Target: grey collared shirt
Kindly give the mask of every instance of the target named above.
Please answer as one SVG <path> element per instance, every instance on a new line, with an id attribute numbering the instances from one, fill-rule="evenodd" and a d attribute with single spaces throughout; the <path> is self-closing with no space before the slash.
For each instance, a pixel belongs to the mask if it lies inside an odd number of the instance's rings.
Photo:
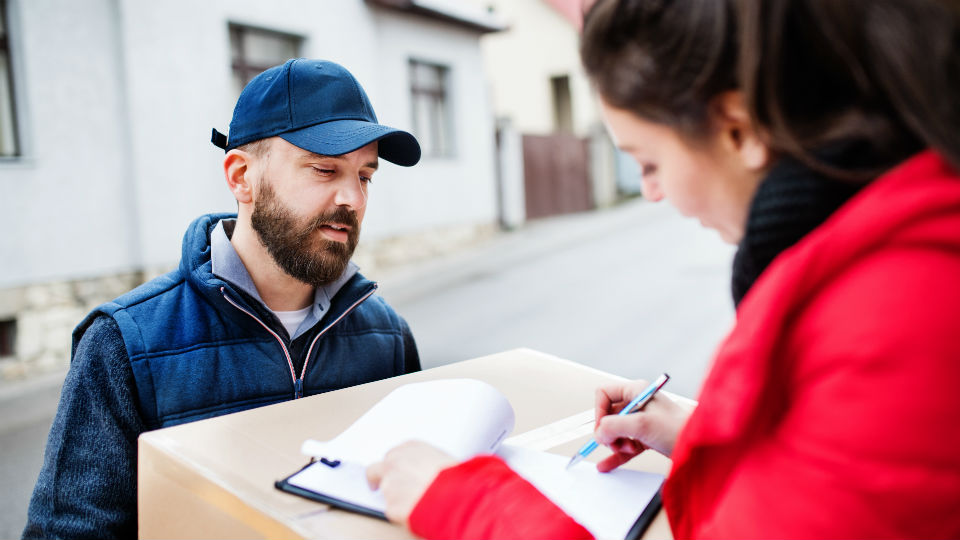
<path id="1" fill-rule="evenodd" d="M 232 231 L 237 219 L 229 219 L 218 222 L 211 234 L 211 258 L 213 274 L 235 285 L 269 309 L 260 296 L 252 279 L 228 237 L 225 225 Z M 313 308 L 299 326 L 295 334 L 291 336 L 291 340 L 295 339 L 321 321 L 329 310 L 332 299 L 345 283 L 351 279 L 359 270 L 358 266 L 351 261 L 341 276 L 335 281 L 324 286 L 315 288 Z"/>

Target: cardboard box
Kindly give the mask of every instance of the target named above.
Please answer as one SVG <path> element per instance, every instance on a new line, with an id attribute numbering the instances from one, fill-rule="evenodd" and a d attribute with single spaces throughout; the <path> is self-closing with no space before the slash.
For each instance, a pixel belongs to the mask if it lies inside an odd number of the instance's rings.
<path id="1" fill-rule="evenodd" d="M 519 349 L 333 392 L 146 433 L 139 438 L 139 538 L 412 538 L 406 529 L 379 520 L 342 511 L 276 490 L 273 483 L 297 470 L 309 460 L 298 451 L 305 438 L 324 440 L 334 438 L 389 392 L 402 384 L 433 379 L 468 377 L 483 380 L 498 388 L 511 402 L 517 416 L 513 436 L 539 437 L 544 449 L 569 457 L 589 438 L 587 434 L 573 436 L 570 417 L 593 409 L 595 387 L 623 378 L 528 349 Z M 666 474 L 670 460 L 649 451 L 630 463 L 629 467 Z M 669 527 L 662 511 L 647 531 L 644 538 L 670 538 Z M 608 453 L 601 448 L 590 459 L 599 460 Z"/>

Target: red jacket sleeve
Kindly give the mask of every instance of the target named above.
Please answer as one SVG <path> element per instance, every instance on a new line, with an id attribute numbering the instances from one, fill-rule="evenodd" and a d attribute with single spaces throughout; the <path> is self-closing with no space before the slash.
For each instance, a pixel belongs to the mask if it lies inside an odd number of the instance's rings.
<path id="1" fill-rule="evenodd" d="M 414 533 L 425 538 L 468 539 L 591 539 L 592 535 L 543 495 L 532 485 L 512 470 L 499 458 L 492 456 L 481 456 L 442 471 L 427 490 L 410 515 L 409 526 Z"/>

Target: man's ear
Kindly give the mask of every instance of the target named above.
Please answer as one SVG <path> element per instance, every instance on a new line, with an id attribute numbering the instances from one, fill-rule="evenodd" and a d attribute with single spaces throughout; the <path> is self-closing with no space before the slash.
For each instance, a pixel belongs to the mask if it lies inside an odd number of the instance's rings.
<path id="1" fill-rule="evenodd" d="M 249 153 L 238 149 L 233 149 L 227 152 L 223 163 L 226 181 L 230 190 L 234 195 L 238 203 L 243 204 L 248 204 L 252 202 L 254 186 L 253 183 L 252 167 L 255 157 Z"/>
<path id="2" fill-rule="evenodd" d="M 770 160 L 770 153 L 769 148 L 761 134 L 755 127 L 746 108 L 741 91 L 727 91 L 714 98 L 711 105 L 715 123 L 724 144 L 728 149 L 736 153 L 745 169 L 752 171 L 760 171 L 766 168 Z"/>

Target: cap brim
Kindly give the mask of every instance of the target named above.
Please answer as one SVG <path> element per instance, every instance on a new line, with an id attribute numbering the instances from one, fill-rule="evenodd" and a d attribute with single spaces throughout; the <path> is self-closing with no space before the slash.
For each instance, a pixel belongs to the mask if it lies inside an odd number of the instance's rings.
<path id="1" fill-rule="evenodd" d="M 421 156 L 420 146 L 415 137 L 408 132 L 382 125 L 359 120 L 336 120 L 277 135 L 300 148 L 320 155 L 343 155 L 361 148 L 374 141 L 378 141 L 378 154 L 381 158 L 401 166 L 411 166 L 416 164 Z"/>

